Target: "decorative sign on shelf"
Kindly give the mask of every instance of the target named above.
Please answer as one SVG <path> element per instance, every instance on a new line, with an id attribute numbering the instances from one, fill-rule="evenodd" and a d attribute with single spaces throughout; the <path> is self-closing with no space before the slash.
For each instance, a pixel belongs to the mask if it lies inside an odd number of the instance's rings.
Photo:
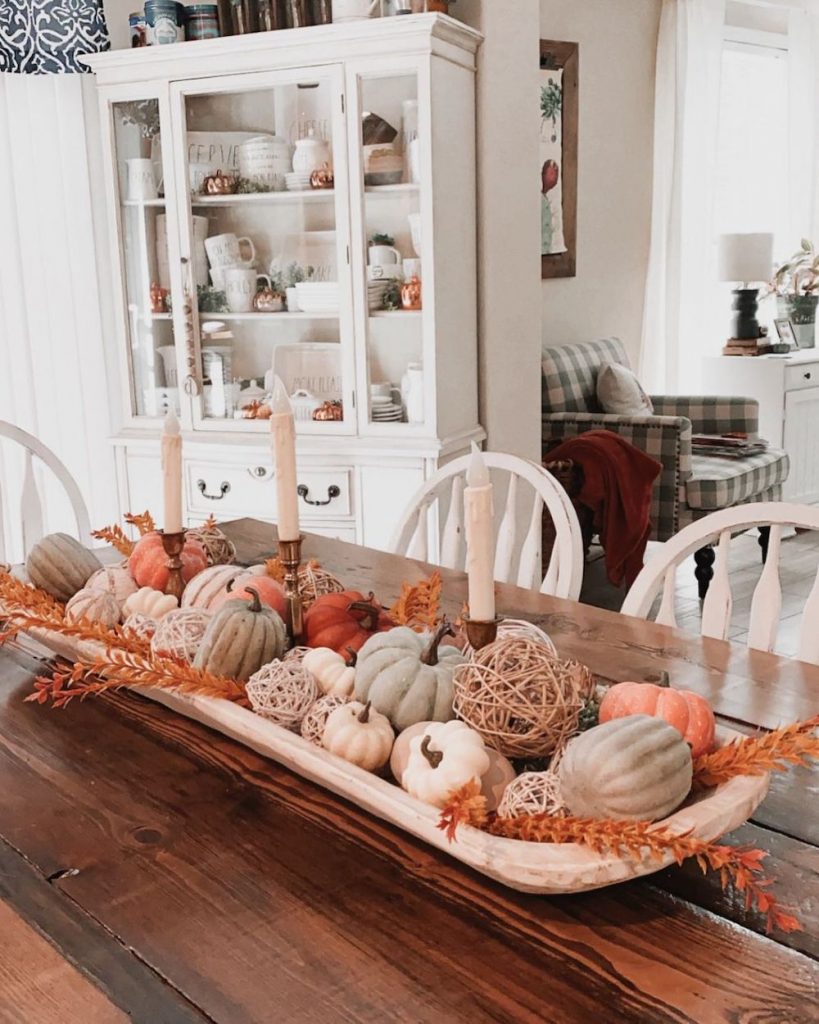
<path id="1" fill-rule="evenodd" d="M 540 99 L 541 119 L 540 142 L 541 238 L 541 275 L 543 279 L 575 276 L 576 270 L 578 122 L 578 44 L 540 40 Z"/>

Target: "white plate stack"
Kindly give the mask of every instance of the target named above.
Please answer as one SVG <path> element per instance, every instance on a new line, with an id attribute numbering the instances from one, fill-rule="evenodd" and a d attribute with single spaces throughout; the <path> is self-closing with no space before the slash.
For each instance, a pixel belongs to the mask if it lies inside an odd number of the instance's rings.
<path id="1" fill-rule="evenodd" d="M 381 280 L 368 282 L 368 307 L 370 312 L 377 311 L 383 309 L 383 302 L 384 296 L 387 291 L 395 282 L 391 279 Z"/>
<path id="2" fill-rule="evenodd" d="M 287 190 L 292 191 L 303 191 L 311 189 L 311 173 L 293 172 L 289 172 L 284 175 Z"/>
<path id="3" fill-rule="evenodd" d="M 304 313 L 338 312 L 340 307 L 340 295 L 338 282 L 317 282 L 310 281 L 297 284 L 296 288 L 299 307 Z"/>
<path id="4" fill-rule="evenodd" d="M 379 423 L 394 422 L 401 422 L 403 418 L 403 411 L 402 406 L 388 397 L 373 396 L 371 399 L 371 414 L 373 422 Z"/>

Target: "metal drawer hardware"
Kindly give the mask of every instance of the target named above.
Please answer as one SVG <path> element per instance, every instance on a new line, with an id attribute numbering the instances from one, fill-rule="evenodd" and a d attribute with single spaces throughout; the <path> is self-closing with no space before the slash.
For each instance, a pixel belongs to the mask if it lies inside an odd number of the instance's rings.
<path id="1" fill-rule="evenodd" d="M 328 495 L 327 500 L 312 500 L 308 498 L 309 489 L 306 485 L 300 484 L 297 488 L 297 494 L 304 500 L 306 504 L 313 506 L 325 506 L 330 504 L 332 500 L 340 496 L 341 492 L 340 488 L 336 485 L 329 486 L 327 492 Z"/>
<path id="2" fill-rule="evenodd" d="M 812 375 L 813 374 L 809 371 L 803 374 L 804 379 L 809 380 L 811 379 Z"/>
<path id="3" fill-rule="evenodd" d="M 251 475 L 257 478 L 261 479 L 269 475 L 273 471 L 268 469 L 263 466 L 256 466 L 258 467 L 249 468 L 248 471 Z"/>
<path id="4" fill-rule="evenodd" d="M 205 479 L 199 479 L 197 482 L 197 486 L 201 494 L 208 500 L 215 501 L 221 500 L 231 491 L 231 486 L 229 482 L 223 481 L 220 486 L 220 495 L 210 494 L 206 492 L 207 485 Z"/>

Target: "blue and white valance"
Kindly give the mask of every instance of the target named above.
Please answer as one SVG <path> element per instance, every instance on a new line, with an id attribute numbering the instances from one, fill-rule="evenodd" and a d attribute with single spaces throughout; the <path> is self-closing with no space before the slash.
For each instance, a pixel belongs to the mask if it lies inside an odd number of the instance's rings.
<path id="1" fill-rule="evenodd" d="M 77 62 L 78 55 L 108 50 L 110 43 L 101 0 L 0 0 L 0 72 L 44 74 L 82 72 L 88 70 Z"/>

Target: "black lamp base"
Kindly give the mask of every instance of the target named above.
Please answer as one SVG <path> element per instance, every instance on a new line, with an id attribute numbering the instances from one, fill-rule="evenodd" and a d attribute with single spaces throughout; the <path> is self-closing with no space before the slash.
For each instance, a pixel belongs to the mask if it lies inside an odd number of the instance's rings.
<path id="1" fill-rule="evenodd" d="M 732 307 L 734 311 L 732 338 L 743 340 L 757 339 L 762 335 L 757 317 L 759 288 L 738 288 L 733 291 L 734 301 Z"/>

